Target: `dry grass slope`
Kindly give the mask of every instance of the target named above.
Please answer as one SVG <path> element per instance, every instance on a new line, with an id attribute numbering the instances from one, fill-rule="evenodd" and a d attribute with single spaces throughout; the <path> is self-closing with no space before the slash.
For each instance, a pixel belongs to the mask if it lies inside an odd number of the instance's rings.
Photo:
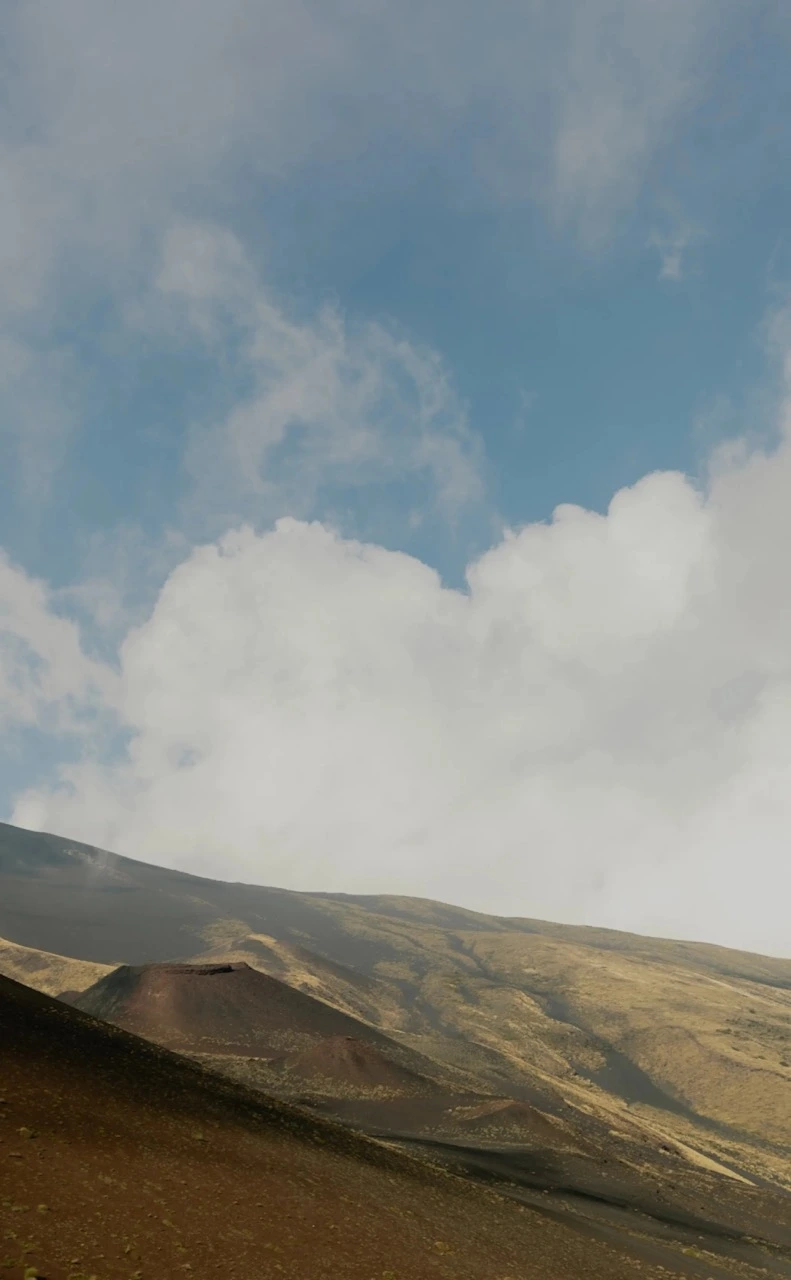
<path id="1" fill-rule="evenodd" d="M 791 1185 L 791 962 L 698 943 L 653 939 L 606 930 L 494 917 L 421 899 L 297 893 L 211 881 L 135 862 L 53 837 L 0 826 L 0 932 L 20 943 L 101 962 L 122 959 L 131 964 L 178 959 L 244 962 L 297 988 L 439 1064 L 458 1087 L 515 1097 L 549 1110 L 554 1102 L 594 1114 L 618 1132 L 636 1122 L 719 1163 Z"/>
<path id="2" fill-rule="evenodd" d="M 654 1280 L 705 1275 L 696 1259 L 677 1249 L 672 1267 L 653 1262 L 638 1238 L 623 1239 L 619 1248 L 586 1234 L 214 1076 L 178 1057 L 4 978 L 0 980 L 0 1200 L 4 1273 L 11 1280 L 30 1274 L 61 1280 L 78 1275 L 104 1280 L 173 1276 L 314 1280 L 580 1280 Z M 752 1266 L 717 1263 L 718 1276 L 758 1277 Z"/>
<path id="3" fill-rule="evenodd" d="M 65 991 L 81 992 L 112 971 L 113 966 L 71 958 L 23 946 L 0 938 L 0 976 L 9 977 L 48 994 L 57 995 Z"/>

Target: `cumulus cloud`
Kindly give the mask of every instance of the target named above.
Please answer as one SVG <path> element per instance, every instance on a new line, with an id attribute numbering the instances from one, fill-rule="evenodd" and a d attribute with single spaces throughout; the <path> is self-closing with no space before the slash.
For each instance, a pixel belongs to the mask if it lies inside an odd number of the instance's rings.
<path id="1" fill-rule="evenodd" d="M 786 435 L 777 449 L 720 456 L 704 494 L 680 473 L 655 473 L 615 495 L 606 514 L 561 506 L 550 523 L 516 529 L 469 567 L 466 591 L 448 589 L 433 570 L 410 556 L 346 539 L 323 524 L 284 519 L 266 534 L 244 527 L 194 551 L 169 577 L 148 620 L 127 635 L 120 652 L 121 715 L 131 737 L 128 756 L 112 765 L 87 762 L 65 769 L 61 785 L 21 796 L 13 818 L 24 825 L 53 828 L 139 856 L 217 875 L 297 887 L 425 894 L 494 910 L 713 939 L 763 950 L 787 951 L 791 801 L 791 613 L 786 548 L 791 540 L 791 445 Z"/>
<path id="2" fill-rule="evenodd" d="M 59 615 L 51 593 L 45 584 L 32 578 L 0 549 L 0 732 L 7 734 L 19 726 L 46 728 L 59 733 L 80 731 L 113 707 L 116 681 L 111 670 L 86 655 L 78 629 L 71 619 Z"/>

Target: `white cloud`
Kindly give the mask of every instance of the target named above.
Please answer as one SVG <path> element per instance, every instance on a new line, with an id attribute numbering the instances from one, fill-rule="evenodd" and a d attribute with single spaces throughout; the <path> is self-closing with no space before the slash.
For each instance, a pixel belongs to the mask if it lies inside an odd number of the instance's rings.
<path id="1" fill-rule="evenodd" d="M 180 223 L 167 234 L 155 296 L 139 323 L 166 323 L 182 342 L 189 327 L 204 344 L 205 358 L 214 362 L 219 376 L 235 386 L 227 416 L 195 426 L 186 462 L 194 483 L 193 505 L 203 514 L 225 508 L 227 519 L 248 507 L 259 517 L 315 510 L 318 494 L 376 484 L 385 495 L 388 486 L 411 480 L 412 499 L 437 508 L 450 521 L 482 498 L 482 450 L 438 356 L 378 322 L 349 324 L 337 308 L 324 307 L 314 317 L 294 321 L 271 295 L 237 239 L 219 227 Z"/>
<path id="2" fill-rule="evenodd" d="M 677 0 L 661 4 L 600 0 L 598 4 L 557 5 L 569 25 L 563 32 L 563 68 L 552 68 L 561 81 L 550 94 L 556 130 L 553 137 L 551 199 L 559 216 L 572 219 L 584 241 L 608 235 L 614 218 L 639 197 L 648 166 L 659 158 L 671 142 L 683 149 L 683 128 L 699 98 L 706 94 L 717 64 L 717 39 L 728 29 L 734 8 Z"/>
<path id="3" fill-rule="evenodd" d="M 702 236 L 700 229 L 687 225 L 681 225 L 666 233 L 655 232 L 649 238 L 648 245 L 659 253 L 660 261 L 659 279 L 674 282 L 680 282 L 688 272 L 687 260 L 690 249 L 701 240 Z"/>
<path id="4" fill-rule="evenodd" d="M 509 534 L 468 570 L 469 592 L 446 589 L 431 569 L 406 555 L 346 540 L 322 525 L 286 519 L 263 536 L 244 528 L 196 550 L 169 576 L 150 618 L 127 636 L 121 651 L 121 715 L 132 735 L 128 758 L 112 766 L 85 762 L 64 771 L 64 788 L 39 789 L 20 798 L 14 818 L 26 825 L 60 830 L 128 853 L 222 876 L 301 887 L 426 894 L 503 912 L 582 920 L 788 952 L 789 861 L 786 842 L 791 816 L 791 598 L 786 549 L 791 541 L 791 444 L 786 436 L 775 451 L 720 456 L 704 496 L 679 473 L 654 474 L 615 495 L 606 516 L 562 506 L 550 525 L 532 525 Z"/>
<path id="5" fill-rule="evenodd" d="M 75 390 L 101 366 L 103 353 L 92 350 L 86 370 L 62 342 L 102 305 L 111 328 L 117 315 L 129 313 L 158 243 L 176 218 L 243 226 L 245 242 L 260 246 L 270 220 L 267 199 L 251 199 L 251 189 L 301 191 L 303 203 L 361 203 L 409 188 L 425 172 L 437 172 L 445 200 L 488 210 L 535 203 L 578 242 L 601 238 L 635 199 L 653 155 L 678 125 L 689 102 L 690 86 L 709 75 L 707 32 L 724 22 L 721 4 L 700 0 L 660 7 L 631 0 L 597 0 L 584 6 L 498 0 L 485 11 L 468 1 L 390 6 L 374 0 L 317 4 L 309 0 L 232 0 L 221 6 L 202 0 L 142 0 L 128 13 L 95 0 L 77 0 L 56 9 L 33 0 L 15 9 L 5 28 L 4 100 L 0 108 L 0 153 L 4 198 L 0 206 L 0 347 L 26 372 L 6 378 L 5 429 L 26 487 L 45 494 L 79 426 Z M 363 344 L 382 381 L 409 358 L 412 389 L 422 379 L 420 413 L 440 380 L 425 358 L 373 325 L 353 339 L 329 310 L 312 325 L 313 343 L 334 351 L 332 375 L 346 403 L 379 395 L 354 365 Z M 242 451 L 265 427 L 276 436 L 290 385 L 254 404 L 240 404 L 232 425 Z M 314 401 L 307 348 L 298 354 L 282 317 L 260 311 L 256 320 L 268 342 L 278 338 L 303 365 L 297 411 Z M 431 434 L 422 444 L 425 465 L 454 470 L 453 486 L 467 484 L 447 441 Z M 347 427 L 333 460 L 364 461 L 371 435 Z"/>
<path id="6" fill-rule="evenodd" d="M 342 189 L 347 200 L 402 186 L 432 164 L 458 200 L 489 209 L 536 200 L 588 240 L 635 199 L 652 158 L 676 131 L 715 70 L 717 51 L 740 8 L 714 0 L 589 0 L 587 4 L 496 0 L 484 11 L 470 0 L 384 5 L 377 0 L 314 2 L 310 0 L 230 0 L 220 7 L 207 0 L 140 0 L 131 13 L 95 0 L 78 0 L 56 9 L 34 0 L 16 10 L 6 29 L 5 101 L 0 114 L 0 143 L 5 196 L 0 214 L 0 268 L 4 280 L 3 309 L 18 314 L 52 305 L 52 294 L 84 289 L 87 274 L 111 291 L 133 282 L 150 232 L 163 229 L 175 213 L 223 216 L 251 206 L 238 198 L 251 179 L 280 185 L 309 175 L 312 193 Z"/>
<path id="7" fill-rule="evenodd" d="M 43 728 L 59 733 L 78 731 L 114 705 L 115 681 L 111 670 L 86 656 L 77 627 L 72 620 L 58 615 L 48 588 L 13 564 L 0 548 L 0 731 L 5 735 L 20 726 Z"/>

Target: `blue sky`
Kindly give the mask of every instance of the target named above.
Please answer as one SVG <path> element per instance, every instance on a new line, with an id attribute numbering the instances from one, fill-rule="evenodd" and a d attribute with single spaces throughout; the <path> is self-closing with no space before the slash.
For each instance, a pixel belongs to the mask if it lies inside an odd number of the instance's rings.
<path id="1" fill-rule="evenodd" d="M 791 17 L 782 3 L 621 0 L 510 3 L 252 0 L 141 3 L 121 15 L 92 0 L 78 0 L 55 15 L 37 2 L 7 7 L 2 142 L 8 195 L 1 213 L 0 544 L 7 558 L 0 598 L 0 814 L 175 864 L 315 887 L 423 892 L 470 902 L 491 882 L 487 906 L 626 926 L 690 932 L 761 947 L 761 926 L 738 920 L 736 887 L 702 921 L 679 902 L 663 841 L 711 876 L 719 787 L 754 774 L 768 684 L 787 675 L 758 639 L 711 660 L 717 688 L 701 685 L 701 656 L 745 600 L 773 635 L 788 597 L 781 512 L 761 544 L 739 494 L 783 509 L 791 171 Z M 317 837 L 295 787 L 292 807 L 255 796 L 259 772 L 285 734 L 320 713 L 324 751 L 292 747 L 312 761 L 306 785 L 331 837 Z M 665 704 L 645 708 L 645 772 L 629 780 L 633 730 L 609 738 L 622 713 L 616 670 L 625 663 L 639 706 L 653 683 L 658 644 L 667 670 Z M 247 610 L 226 642 L 238 654 L 230 669 L 203 632 L 217 596 L 192 613 L 193 573 Z M 486 760 L 464 751 L 443 782 L 404 764 L 459 728 L 501 744 Z M 561 808 L 591 798 L 580 832 L 597 832 L 588 855 L 562 819 L 520 809 L 513 796 L 540 783 Z M 367 760 L 377 749 L 390 780 L 378 813 L 415 810 L 396 840 L 359 799 Z M 479 777 L 482 806 L 464 825 L 501 834 L 469 845 L 463 872 L 446 852 Z M 315 606 L 294 547 L 339 575 L 334 606 Z M 176 707 L 161 665 L 183 614 L 193 620 L 172 660 L 196 673 Z M 226 780 L 200 818 L 175 818 L 178 797 L 206 787 L 195 760 Z M 544 683 L 558 698 L 549 727 L 579 698 L 562 742 L 530 709 Z M 353 737 L 351 706 L 367 699 L 388 732 Z M 762 884 L 771 897 L 789 867 L 769 835 Z M 666 611 L 637 625 L 645 580 L 655 580 Z M 672 760 L 694 750 L 700 791 L 688 796 Z M 360 652 L 358 634 L 376 634 L 380 610 L 395 651 Z M 237 697 L 260 712 L 231 736 L 224 721 Z M 218 707 L 199 725 L 185 708 L 210 689 Z M 636 486 L 639 502 L 608 514 L 613 496 Z M 308 602 L 278 595 L 280 581 L 303 582 Z M 344 770 L 326 797 L 340 741 L 347 743 Z M 586 520 L 552 520 L 564 503 L 586 510 Z M 740 850 L 735 845 L 723 879 L 739 885 Z M 307 539 L 276 519 L 319 522 Z M 478 681 L 482 722 L 472 724 L 469 688 Z M 244 525 L 255 542 L 218 551 Z M 788 950 L 779 919 L 764 945 Z M 661 904 L 646 906 L 656 876 L 667 886 Z M 530 731 L 503 727 L 521 706 Z M 700 702 L 695 727 L 685 719 L 691 689 Z M 680 699 L 674 728 L 665 724 L 668 697 Z M 609 552 L 588 565 L 601 529 Z M 622 539 L 642 557 L 625 571 Z M 552 581 L 552 620 L 537 593 Z M 493 694 L 500 668 L 510 699 Z M 248 590 L 230 586 L 247 564 Z"/>

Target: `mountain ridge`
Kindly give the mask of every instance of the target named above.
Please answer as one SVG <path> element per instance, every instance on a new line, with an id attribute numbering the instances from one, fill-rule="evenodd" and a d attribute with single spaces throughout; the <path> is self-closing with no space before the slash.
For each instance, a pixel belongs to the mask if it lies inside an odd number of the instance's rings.
<path id="1" fill-rule="evenodd" d="M 485 1091 L 544 1106 L 546 1098 L 558 1095 L 575 1108 L 595 1107 L 601 1115 L 629 1113 L 723 1165 L 791 1185 L 791 960 L 733 951 L 705 943 L 650 939 L 606 930 L 486 916 L 426 899 L 306 893 L 216 881 L 135 861 L 52 836 L 23 831 L 0 824 L 0 934 L 22 945 L 102 963 L 243 961 L 366 1022 L 400 1044 L 480 1085 Z"/>
<path id="2" fill-rule="evenodd" d="M 562 939 L 577 939 L 581 944 L 607 950 L 640 949 L 653 955 L 668 948 L 678 949 L 701 961 L 741 957 L 745 963 L 757 961 L 756 969 L 778 969 L 771 982 L 791 990 L 791 956 L 775 956 L 693 939 L 660 937 L 588 925 L 573 925 L 527 917 L 494 915 L 414 895 L 351 894 L 342 892 L 292 890 L 245 881 L 226 881 L 144 861 L 47 832 L 37 832 L 0 822 L 0 876 L 16 873 L 27 875 L 30 853 L 39 864 L 63 868 L 66 854 L 82 855 L 94 873 L 104 872 L 121 889 L 127 866 L 139 875 L 144 869 L 158 879 L 167 878 L 177 883 L 234 890 L 242 890 L 289 899 L 350 905 L 403 922 L 448 928 L 523 932 Z"/>

